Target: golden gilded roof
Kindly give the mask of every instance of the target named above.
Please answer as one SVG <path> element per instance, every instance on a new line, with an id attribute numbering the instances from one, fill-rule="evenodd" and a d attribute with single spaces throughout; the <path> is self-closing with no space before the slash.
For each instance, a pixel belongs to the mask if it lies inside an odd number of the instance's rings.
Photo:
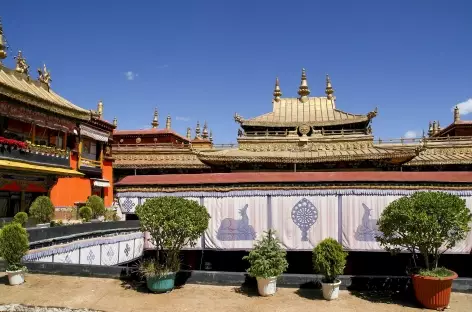
<path id="1" fill-rule="evenodd" d="M 75 105 L 48 88 L 47 84 L 34 80 L 26 75 L 7 68 L 0 65 L 0 94 L 21 102 L 29 104 L 60 115 L 67 116 L 83 120 L 90 120 L 90 111 Z"/>
<path id="2" fill-rule="evenodd" d="M 273 111 L 250 119 L 245 119 L 236 114 L 235 120 L 244 126 L 297 126 L 301 124 L 306 124 L 319 126 L 340 125 L 367 121 L 376 116 L 376 111 L 370 113 L 365 115 L 355 114 L 348 113 L 335 108 L 335 101 L 326 97 L 309 97 L 307 101 L 303 103 L 299 98 L 281 98 L 277 101 L 273 101 Z"/>
<path id="3" fill-rule="evenodd" d="M 416 156 L 416 150 L 411 148 L 405 149 L 395 149 L 375 147 L 367 147 L 367 148 L 347 150 L 311 150 L 305 151 L 301 150 L 295 151 L 284 151 L 280 150 L 272 151 L 263 151 L 259 152 L 236 149 L 228 149 L 216 151 L 205 151 L 195 152 L 201 161 L 210 163 L 219 162 L 225 163 L 234 162 L 242 162 L 253 163 L 257 162 L 274 163 L 317 163 L 328 162 L 349 161 L 372 160 L 377 160 L 399 158 L 408 160 Z"/>

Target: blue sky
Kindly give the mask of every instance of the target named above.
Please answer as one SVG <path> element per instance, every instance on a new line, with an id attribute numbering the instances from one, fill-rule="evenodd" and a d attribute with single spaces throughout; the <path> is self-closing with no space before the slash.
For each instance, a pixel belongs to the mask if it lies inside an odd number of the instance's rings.
<path id="1" fill-rule="evenodd" d="M 22 50 L 32 70 L 38 68 L 45 61 L 52 74 L 52 89 L 77 105 L 92 109 L 100 98 L 104 101 L 106 119 L 118 118 L 119 129 L 138 129 L 150 126 L 154 107 L 158 106 L 161 127 L 165 125 L 165 118 L 169 113 L 173 118 L 173 128 L 184 135 L 187 126 L 194 128 L 197 121 L 207 120 L 217 143 L 236 142 L 237 124 L 232 120 L 235 112 L 245 117 L 252 117 L 271 111 L 271 100 L 275 77 L 279 75 L 283 96 L 296 96 L 301 69 L 306 67 L 311 96 L 324 95 L 324 74 L 330 74 L 336 92 L 338 108 L 351 113 L 367 113 L 377 106 L 380 111 L 373 124 L 374 136 L 385 138 L 400 138 L 409 130 L 421 134 L 431 120 L 439 120 L 443 127 L 453 121 L 452 107 L 461 102 L 462 113 L 472 112 L 472 1 L 407 0 L 385 1 L 257 1 L 253 0 L 227 1 L 90 1 L 34 1 L 4 1 L 0 14 L 3 21 L 5 34 L 13 51 Z M 12 68 L 14 61 L 11 52 L 5 63 Z"/>

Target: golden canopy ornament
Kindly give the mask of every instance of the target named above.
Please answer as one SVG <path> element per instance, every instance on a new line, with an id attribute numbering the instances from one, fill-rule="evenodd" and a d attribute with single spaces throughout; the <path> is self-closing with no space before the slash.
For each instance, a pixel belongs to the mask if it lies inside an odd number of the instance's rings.
<path id="1" fill-rule="evenodd" d="M 50 84 L 52 81 L 50 73 L 47 69 L 46 65 L 44 63 L 43 66 L 43 70 L 42 70 L 38 68 L 37 70 L 39 75 L 38 80 L 45 84 L 50 88 Z"/>

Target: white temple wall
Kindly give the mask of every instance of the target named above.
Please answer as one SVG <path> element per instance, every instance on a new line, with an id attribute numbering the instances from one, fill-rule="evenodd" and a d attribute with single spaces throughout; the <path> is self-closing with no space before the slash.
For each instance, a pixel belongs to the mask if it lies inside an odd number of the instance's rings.
<path id="1" fill-rule="evenodd" d="M 149 198 L 164 196 L 178 196 L 198 201 L 208 209 L 211 219 L 207 230 L 194 249 L 249 250 L 265 231 L 271 228 L 277 230 L 277 235 L 286 250 L 310 251 L 323 239 L 331 237 L 339 241 L 347 251 L 384 251 L 376 241 L 375 236 L 379 234 L 376 223 L 382 212 L 391 202 L 403 196 L 410 195 L 416 191 L 404 190 L 344 190 L 256 191 L 158 193 L 148 192 L 126 192 L 118 193 L 119 203 L 123 213 L 134 213 L 136 206 L 143 203 Z M 469 233 L 468 238 L 447 253 L 470 253 L 472 248 L 472 233 Z M 449 191 L 466 199 L 466 206 L 472 211 L 472 191 Z M 146 243 L 146 248 L 153 248 L 152 244 Z"/>

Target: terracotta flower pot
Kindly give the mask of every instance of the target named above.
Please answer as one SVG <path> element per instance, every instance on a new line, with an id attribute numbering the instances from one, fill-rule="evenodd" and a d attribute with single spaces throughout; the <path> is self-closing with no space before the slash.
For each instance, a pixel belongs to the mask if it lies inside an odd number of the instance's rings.
<path id="1" fill-rule="evenodd" d="M 444 309 L 449 305 L 453 279 L 454 280 L 459 276 L 453 271 L 454 275 L 447 277 L 442 278 L 432 277 L 417 275 L 412 275 L 413 286 L 417 300 L 425 307 L 429 309 Z"/>

